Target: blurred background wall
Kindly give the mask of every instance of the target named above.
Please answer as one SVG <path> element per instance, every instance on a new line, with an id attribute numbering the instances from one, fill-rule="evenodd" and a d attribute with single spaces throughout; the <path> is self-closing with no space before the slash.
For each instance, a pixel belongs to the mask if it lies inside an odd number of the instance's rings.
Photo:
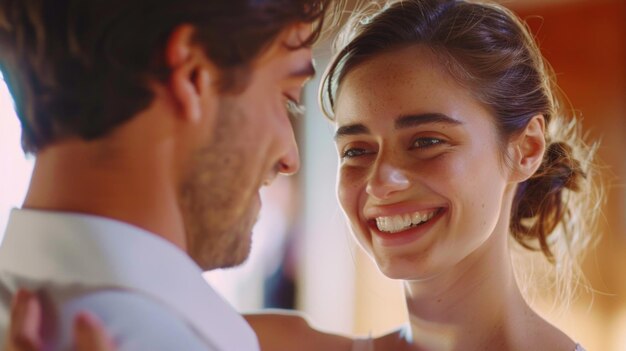
<path id="1" fill-rule="evenodd" d="M 299 175 L 280 179 L 262 193 L 264 206 L 260 221 L 255 229 L 253 250 L 250 259 L 239 268 L 207 273 L 206 277 L 242 312 L 266 307 L 293 308 L 306 312 L 319 328 L 341 333 L 366 335 L 382 333 L 405 322 L 404 305 L 400 283 L 385 278 L 354 243 L 335 198 L 335 180 L 337 157 L 332 141 L 333 127 L 321 114 L 317 105 L 318 80 L 308 84 L 305 95 L 307 110 L 305 117 L 294 120 L 294 126 L 299 136 L 303 166 Z M 559 83 L 584 120 L 584 127 L 593 139 L 602 139 L 599 155 L 607 188 L 606 202 L 598 231 L 601 240 L 584 262 L 584 270 L 595 292 L 583 292 L 566 312 L 553 308 L 550 294 L 539 290 L 532 302 L 545 316 L 573 336 L 591 351 L 626 351 L 626 0 L 511 0 L 502 2 L 526 19 L 536 36 L 544 54 L 554 67 Z M 9 209 L 21 204 L 32 168 L 32 159 L 26 159 L 19 149 L 19 127 L 5 86 L 0 83 L 0 234 L 4 228 Z M 329 43 L 318 46 L 316 57 L 318 72 L 322 72 L 331 55 Z"/>

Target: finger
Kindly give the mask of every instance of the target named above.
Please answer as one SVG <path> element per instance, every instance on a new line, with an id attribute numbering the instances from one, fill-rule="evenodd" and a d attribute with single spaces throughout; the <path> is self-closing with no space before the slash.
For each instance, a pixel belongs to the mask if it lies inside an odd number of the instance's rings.
<path id="1" fill-rule="evenodd" d="M 19 290 L 14 297 L 11 310 L 11 324 L 9 328 L 9 336 L 7 339 L 7 349 L 18 351 L 36 351 L 41 348 L 42 342 L 39 331 L 41 323 L 41 306 L 36 296 L 31 292 L 24 290 Z"/>
<path id="2" fill-rule="evenodd" d="M 81 312 L 76 316 L 74 324 L 74 338 L 76 351 L 114 351 L 115 348 L 112 342 L 102 324 L 96 317 L 87 312 Z"/>

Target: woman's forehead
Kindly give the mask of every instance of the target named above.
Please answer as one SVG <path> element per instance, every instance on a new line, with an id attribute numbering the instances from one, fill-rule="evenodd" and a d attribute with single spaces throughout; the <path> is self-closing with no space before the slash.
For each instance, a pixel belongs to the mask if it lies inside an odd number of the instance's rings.
<path id="1" fill-rule="evenodd" d="M 437 62 L 437 56 L 432 51 L 418 47 L 412 47 L 405 50 L 390 51 L 372 58 L 349 71 L 340 85 L 335 106 L 335 119 L 337 127 L 362 124 L 368 127 L 376 127 L 392 128 L 398 119 L 407 116 L 430 115 L 437 114 L 446 116 L 459 121 L 469 130 L 487 128 L 492 128 L 493 118 L 489 108 L 476 99 L 472 91 L 458 82 L 441 63 Z"/>
<path id="2" fill-rule="evenodd" d="M 378 55 L 352 68 L 345 76 L 339 87 L 335 106 L 336 118 L 341 118 L 348 114 L 376 113 L 382 110 L 401 110 L 396 113 L 401 113 L 403 109 L 413 110 L 423 104 L 425 109 L 443 108 L 448 104 L 455 101 L 465 101 L 470 97 L 467 90 L 455 81 L 443 66 L 435 61 L 436 57 L 431 51 L 416 47 L 412 47 L 405 50 L 398 50 Z"/>

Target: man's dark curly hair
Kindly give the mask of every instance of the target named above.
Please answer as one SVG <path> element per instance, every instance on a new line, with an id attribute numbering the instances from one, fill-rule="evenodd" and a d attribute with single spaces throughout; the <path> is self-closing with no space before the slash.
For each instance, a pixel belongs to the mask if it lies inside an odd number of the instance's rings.
<path id="1" fill-rule="evenodd" d="M 14 99 L 23 130 L 22 143 L 25 151 L 35 153 L 51 144 L 68 137 L 78 137 L 88 141 L 103 136 L 148 106 L 154 96 L 148 85 L 150 81 L 167 79 L 169 74 L 163 59 L 164 44 L 172 30 L 183 23 L 195 26 L 195 40 L 203 46 L 208 57 L 223 70 L 224 74 L 220 79 L 220 88 L 225 91 L 241 88 L 242 84 L 234 72 L 245 68 L 272 43 L 279 33 L 290 25 L 298 23 L 314 23 L 314 32 L 302 45 L 310 45 L 318 38 L 325 18 L 334 2 L 330 0 L 55 0 L 0 0 L 0 67 Z"/>

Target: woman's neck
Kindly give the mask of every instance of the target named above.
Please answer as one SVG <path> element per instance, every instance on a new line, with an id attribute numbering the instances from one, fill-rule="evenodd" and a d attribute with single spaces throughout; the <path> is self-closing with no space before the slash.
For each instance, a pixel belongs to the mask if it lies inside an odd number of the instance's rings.
<path id="1" fill-rule="evenodd" d="M 516 283 L 508 251 L 506 232 L 494 234 L 477 250 L 444 273 L 430 279 L 421 281 L 406 281 L 405 286 L 406 303 L 409 315 L 413 343 L 418 349 L 435 350 L 454 350 L 481 349 L 506 350 L 510 340 L 517 337 L 510 335 L 513 325 L 520 326 L 529 316 L 534 314 L 523 299 Z"/>

